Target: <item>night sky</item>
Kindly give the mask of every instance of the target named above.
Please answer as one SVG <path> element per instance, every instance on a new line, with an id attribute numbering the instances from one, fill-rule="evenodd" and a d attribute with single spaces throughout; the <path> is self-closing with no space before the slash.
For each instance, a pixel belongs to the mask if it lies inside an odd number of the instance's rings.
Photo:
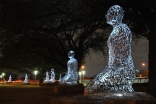
<path id="1" fill-rule="evenodd" d="M 137 42 L 137 46 L 134 41 L 132 44 L 132 56 L 134 63 L 134 65 L 135 69 L 140 70 L 147 70 L 148 68 L 148 40 L 146 39 L 142 39 L 141 42 L 140 40 L 138 44 Z M 102 70 L 103 72 L 103 70 L 107 64 L 108 60 L 108 56 L 107 58 L 104 58 L 102 54 L 99 54 L 91 53 L 90 57 L 88 57 L 86 58 L 86 62 L 85 66 L 86 74 L 87 77 L 91 77 L 101 72 Z M 145 63 L 145 66 L 142 66 L 142 63 Z"/>

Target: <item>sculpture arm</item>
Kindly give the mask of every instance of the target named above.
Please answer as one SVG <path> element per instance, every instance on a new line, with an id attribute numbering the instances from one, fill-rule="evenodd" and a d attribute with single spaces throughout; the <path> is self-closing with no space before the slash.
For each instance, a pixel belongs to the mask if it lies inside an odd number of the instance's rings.
<path id="1" fill-rule="evenodd" d="M 78 68 L 78 64 L 77 60 L 75 60 L 74 65 L 74 70 L 78 71 L 77 70 Z"/>

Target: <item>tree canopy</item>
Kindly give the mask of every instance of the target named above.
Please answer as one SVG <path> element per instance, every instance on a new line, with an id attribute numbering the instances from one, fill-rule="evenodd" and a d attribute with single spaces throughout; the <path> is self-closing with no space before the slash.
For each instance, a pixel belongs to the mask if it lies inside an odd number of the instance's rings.
<path id="1" fill-rule="evenodd" d="M 10 55 L 13 55 L 13 50 L 16 51 L 17 54 L 15 58 L 24 61 L 21 63 L 28 64 L 21 57 L 19 53 L 23 54 L 24 49 L 29 55 L 32 53 L 31 55 L 37 54 L 38 55 L 51 60 L 55 63 L 57 63 L 64 68 L 66 68 L 66 63 L 68 59 L 67 54 L 69 50 L 75 50 L 75 57 L 81 65 L 81 62 L 84 61 L 85 56 L 89 53 L 90 49 L 91 49 L 97 52 L 100 51 L 104 52 L 105 44 L 108 36 L 104 35 L 104 30 L 100 30 L 106 26 L 102 13 L 93 14 L 94 11 L 89 8 L 93 7 L 83 1 L 78 0 L 73 2 L 69 0 L 70 1 L 58 1 L 60 0 L 52 1 L 46 0 L 44 1 L 40 0 L 37 2 L 29 0 L 24 1 L 18 0 L 14 2 L 10 0 L 5 1 L 1 2 L 2 4 L 3 15 L 1 17 L 1 37 L 3 54 L 2 55 L 9 54 L 10 50 L 12 50 Z M 26 58 L 29 60 L 36 60 L 31 56 L 30 59 Z M 9 48 L 11 47 L 14 49 Z M 4 53 L 5 50 L 5 54 Z"/>

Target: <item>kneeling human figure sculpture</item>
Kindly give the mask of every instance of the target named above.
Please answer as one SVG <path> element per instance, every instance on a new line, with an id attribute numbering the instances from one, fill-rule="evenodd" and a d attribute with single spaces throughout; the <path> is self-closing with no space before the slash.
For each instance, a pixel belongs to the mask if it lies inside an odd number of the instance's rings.
<path id="1" fill-rule="evenodd" d="M 126 24 L 122 23 L 123 15 L 124 17 L 124 12 L 122 8 L 118 5 L 113 5 L 115 6 L 111 6 L 107 12 L 106 17 L 107 23 L 113 26 L 113 29 L 108 39 L 107 44 L 109 53 L 108 64 L 102 72 L 97 75 L 85 89 L 85 95 L 88 96 L 92 95 L 99 92 L 107 95 L 111 94 L 113 96 L 118 94 L 119 93 L 123 95 L 130 94 L 132 94 L 134 91 L 132 87 L 132 85 L 134 82 L 135 78 L 135 74 L 133 62 L 131 54 L 131 46 L 132 36 L 131 32 L 129 28 Z"/>
<path id="2" fill-rule="evenodd" d="M 12 82 L 12 78 L 10 74 L 8 82 Z"/>
<path id="3" fill-rule="evenodd" d="M 78 76 L 77 70 L 78 68 L 78 63 L 76 59 L 74 57 L 74 51 L 69 51 L 68 53 L 68 57 L 71 59 L 67 62 L 67 66 L 68 70 L 66 74 L 62 79 L 60 82 L 62 84 L 77 84 Z"/>
<path id="4" fill-rule="evenodd" d="M 25 74 L 25 81 L 24 79 L 23 83 L 28 83 L 28 76 L 29 75 Z"/>
<path id="5" fill-rule="evenodd" d="M 46 77 L 44 81 L 46 83 L 50 82 L 49 81 L 49 75 L 47 70 L 46 75 Z"/>
<path id="6" fill-rule="evenodd" d="M 55 81 L 55 75 L 53 67 L 51 70 L 51 77 L 49 81 L 50 83 L 54 83 Z"/>

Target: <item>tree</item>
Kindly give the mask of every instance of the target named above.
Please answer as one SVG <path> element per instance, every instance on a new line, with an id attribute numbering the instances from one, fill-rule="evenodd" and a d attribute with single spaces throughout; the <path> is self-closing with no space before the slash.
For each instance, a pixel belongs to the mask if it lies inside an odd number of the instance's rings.
<path id="1" fill-rule="evenodd" d="M 3 54 L 5 51 L 8 55 L 10 47 L 15 46 L 13 49 L 18 53 L 21 52 L 25 55 L 24 50 L 27 52 L 32 53 L 32 55 L 28 54 L 28 56 L 33 56 L 33 54 L 41 56 L 45 58 L 53 60 L 57 63 L 64 68 L 66 68 L 67 56 L 68 51 L 72 49 L 76 54 L 75 58 L 77 59 L 80 67 L 82 62 L 84 61 L 85 56 L 89 53 L 90 49 L 94 49 L 97 52 L 105 49 L 104 48 L 106 43 L 107 37 L 103 36 L 103 32 L 105 32 L 101 30 L 97 31 L 99 29 L 104 27 L 105 25 L 103 20 L 103 16 L 96 15 L 94 16 L 87 6 L 84 6 L 83 1 L 73 2 L 69 0 L 69 2 L 65 1 L 47 1 L 49 0 L 43 2 L 42 0 L 38 2 L 31 1 L 24 1 L 18 0 L 15 2 L 9 1 L 11 0 L 5 1 L 2 0 L 2 4 L 3 14 L 1 20 L 1 36 L 2 48 Z M 12 60 L 18 65 L 22 65 L 19 67 L 25 67 L 25 64 L 18 64 L 22 61 L 17 61 L 22 59 L 23 63 L 28 63 L 27 60 L 23 61 L 24 60 L 21 56 L 19 57 L 20 54 L 16 55 L 12 53 L 10 57 L 17 56 Z M 51 5 L 56 7 L 49 12 Z M 34 58 L 31 57 L 30 59 L 34 61 Z M 28 4 L 30 8 L 27 11 Z M 38 5 L 41 8 L 36 9 Z M 18 8 L 20 10 L 17 12 Z M 18 47 L 18 52 L 17 49 L 17 45 Z M 17 60 L 17 58 L 21 58 Z M 46 9 L 45 7 L 46 4 Z M 3 57 L 6 58 L 8 57 Z"/>
<path id="2" fill-rule="evenodd" d="M 131 21 L 133 21 L 133 28 L 132 28 L 135 33 L 140 34 L 140 36 L 142 36 L 146 37 L 149 41 L 149 61 L 148 65 L 149 75 L 149 83 L 148 90 L 152 95 L 156 96 L 156 83 L 155 85 L 156 79 L 156 53 L 155 44 L 156 46 L 155 37 L 156 30 L 155 26 L 156 22 L 155 20 L 156 14 L 156 9 L 155 4 L 156 6 L 156 1 L 154 0 L 147 0 L 143 2 L 143 1 L 138 0 L 134 2 L 126 0 L 128 1 L 125 3 L 129 5 L 124 5 L 128 8 L 126 9 L 130 9 L 130 14 L 132 14 L 129 17 Z M 131 16 L 131 19 L 130 17 Z"/>

